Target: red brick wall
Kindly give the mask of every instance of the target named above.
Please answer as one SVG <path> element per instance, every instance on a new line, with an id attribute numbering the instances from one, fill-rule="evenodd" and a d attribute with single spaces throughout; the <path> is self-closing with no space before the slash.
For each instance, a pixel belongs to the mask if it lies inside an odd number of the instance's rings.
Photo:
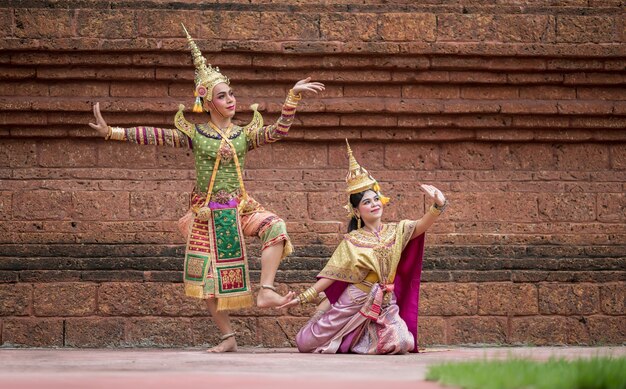
<path id="1" fill-rule="evenodd" d="M 386 211 L 387 220 L 420 217 L 428 205 L 415 186 L 421 182 L 434 183 L 448 195 L 453 205 L 428 236 L 422 291 L 420 330 L 422 344 L 496 343 L 509 344 L 622 344 L 626 339 L 626 131 L 626 17 L 622 1 L 567 0 L 563 1 L 463 0 L 454 5 L 438 0 L 414 1 L 232 1 L 227 3 L 144 1 L 59 1 L 27 0 L 20 8 L 0 4 L 0 344 L 7 346 L 190 346 L 215 342 L 217 334 L 202 303 L 182 297 L 182 240 L 176 231 L 176 220 L 184 213 L 193 183 L 193 162 L 188 152 L 173 149 L 132 146 L 95 138 L 87 126 L 92 102 L 99 101 L 109 124 L 170 126 L 179 102 L 191 106 L 193 67 L 178 23 L 185 22 L 208 58 L 232 79 L 242 107 L 259 101 L 267 120 L 274 120 L 288 88 L 307 74 L 328 85 L 324 95 L 304 99 L 289 139 L 251 154 L 246 173 L 247 186 L 259 201 L 285 218 L 297 250 L 277 274 L 282 288 L 300 288 L 312 281 L 345 229 L 342 209 L 346 161 L 343 138 L 349 138 L 359 160 L 379 179 L 394 202 Z M 242 345 L 288 346 L 311 310 L 293 309 L 287 313 L 252 309 L 233 316 Z M 258 280 L 258 242 L 252 241 L 254 276 Z"/>

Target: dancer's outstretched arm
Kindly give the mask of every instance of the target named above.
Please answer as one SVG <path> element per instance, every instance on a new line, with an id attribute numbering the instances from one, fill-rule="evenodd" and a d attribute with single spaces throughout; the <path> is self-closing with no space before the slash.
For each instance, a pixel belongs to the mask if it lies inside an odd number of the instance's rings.
<path id="1" fill-rule="evenodd" d="M 93 105 L 93 110 L 96 123 L 89 123 L 89 126 L 95 130 L 106 139 L 122 141 L 143 145 L 149 145 L 168 146 L 180 148 L 192 148 L 192 143 L 190 137 L 193 134 L 187 134 L 177 129 L 171 129 L 152 127 L 136 127 L 128 128 L 112 127 L 108 126 L 101 113 L 99 103 L 97 102 Z"/>
<path id="2" fill-rule="evenodd" d="M 447 205 L 447 200 L 441 191 L 434 186 L 422 184 L 420 188 L 426 195 L 428 199 L 433 200 L 437 207 L 432 207 L 422 218 L 418 220 L 414 231 L 410 239 L 413 239 L 421 235 L 429 229 L 443 211 Z"/>
<path id="3" fill-rule="evenodd" d="M 247 134 L 248 144 L 248 149 L 254 149 L 266 144 L 275 142 L 287 136 L 290 126 L 292 125 L 298 103 L 302 97 L 302 92 L 310 92 L 317 93 L 325 90 L 325 86 L 319 82 L 311 82 L 311 77 L 298 81 L 290 91 L 283 105 L 279 119 L 274 124 L 263 126 L 260 125 L 256 126 L 252 125 L 248 130 Z"/>
<path id="4" fill-rule="evenodd" d="M 297 296 L 293 299 L 286 303 L 281 306 L 277 307 L 277 309 L 286 308 L 300 304 L 304 302 L 303 300 L 307 298 L 307 293 L 314 293 L 313 297 L 315 297 L 320 293 L 324 291 L 334 283 L 334 280 L 326 278 L 320 278 L 314 285 L 301 294 Z"/>

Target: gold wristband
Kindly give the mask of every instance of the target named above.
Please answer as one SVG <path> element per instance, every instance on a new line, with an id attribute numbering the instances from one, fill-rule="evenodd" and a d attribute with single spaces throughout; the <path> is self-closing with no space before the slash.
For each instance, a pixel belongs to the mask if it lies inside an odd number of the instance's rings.
<path id="1" fill-rule="evenodd" d="M 125 140 L 126 136 L 125 129 L 120 127 L 109 127 L 110 132 L 107 138 L 104 139 L 106 139 L 122 141 Z"/>
<path id="2" fill-rule="evenodd" d="M 448 205 L 448 203 L 447 198 L 444 202 L 444 204 L 440 206 L 435 203 L 430 206 L 429 212 L 434 215 L 437 216 L 441 215 L 444 212 Z"/>
<path id="3" fill-rule="evenodd" d="M 429 207 L 429 212 L 435 216 L 440 216 L 442 212 L 442 210 L 438 209 L 433 205 L 431 205 L 430 209 Z"/>
<path id="4" fill-rule="evenodd" d="M 301 304 L 306 303 L 304 302 L 309 303 L 313 302 L 318 295 L 319 294 L 315 288 L 314 287 L 310 287 L 302 293 L 297 296 L 297 297 Z"/>
<path id="5" fill-rule="evenodd" d="M 290 89 L 285 103 L 291 106 L 297 106 L 298 102 L 302 99 L 302 97 L 301 93 L 295 94 L 292 89 Z"/>
<path id="6" fill-rule="evenodd" d="M 108 131 L 107 134 L 106 134 L 104 139 L 107 140 L 109 140 L 112 134 L 112 127 L 110 126 L 107 127 Z"/>

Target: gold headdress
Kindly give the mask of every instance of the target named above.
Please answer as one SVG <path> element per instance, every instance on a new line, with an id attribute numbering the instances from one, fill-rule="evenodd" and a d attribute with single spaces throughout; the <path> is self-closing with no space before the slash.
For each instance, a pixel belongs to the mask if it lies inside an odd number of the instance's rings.
<path id="1" fill-rule="evenodd" d="M 222 83 L 230 84 L 229 78 L 221 74 L 218 67 L 213 67 L 209 64 L 207 65 L 206 60 L 186 29 L 184 25 L 182 25 L 190 47 L 194 65 L 195 67 L 195 94 L 196 100 L 193 108 L 193 112 L 202 112 L 202 107 L 200 98 L 206 98 L 208 95 L 209 101 L 212 97 L 212 91 L 215 85 Z"/>
<path id="2" fill-rule="evenodd" d="M 379 195 L 383 205 L 387 205 L 389 202 L 389 198 L 382 195 L 380 191 L 380 186 L 376 180 L 372 177 L 370 173 L 357 162 L 354 156 L 347 140 L 346 139 L 349 162 L 349 170 L 346 179 L 347 187 L 346 191 L 350 195 L 362 192 L 368 190 L 373 190 Z M 344 207 L 348 212 L 349 219 L 355 216 L 354 209 L 348 200 L 348 204 Z"/>

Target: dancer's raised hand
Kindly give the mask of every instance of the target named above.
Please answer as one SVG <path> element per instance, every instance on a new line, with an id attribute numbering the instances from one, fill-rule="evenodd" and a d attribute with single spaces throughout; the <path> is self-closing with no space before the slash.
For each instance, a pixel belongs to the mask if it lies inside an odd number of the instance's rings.
<path id="1" fill-rule="evenodd" d="M 89 123 L 89 126 L 98 132 L 102 137 L 106 137 L 108 133 L 108 127 L 101 114 L 98 101 L 93 106 L 93 112 L 96 120 L 96 124 L 92 123 Z"/>
<path id="2" fill-rule="evenodd" d="M 317 93 L 326 89 L 323 83 L 317 82 L 310 82 L 312 77 L 308 77 L 305 79 L 301 80 L 296 83 L 292 89 L 294 93 L 298 94 L 304 91 L 309 91 Z"/>
<path id="3" fill-rule="evenodd" d="M 439 206 L 443 206 L 445 204 L 446 200 L 445 196 L 443 194 L 440 190 L 435 187 L 431 185 L 422 184 L 421 186 L 420 184 L 420 189 L 432 200 Z"/>

